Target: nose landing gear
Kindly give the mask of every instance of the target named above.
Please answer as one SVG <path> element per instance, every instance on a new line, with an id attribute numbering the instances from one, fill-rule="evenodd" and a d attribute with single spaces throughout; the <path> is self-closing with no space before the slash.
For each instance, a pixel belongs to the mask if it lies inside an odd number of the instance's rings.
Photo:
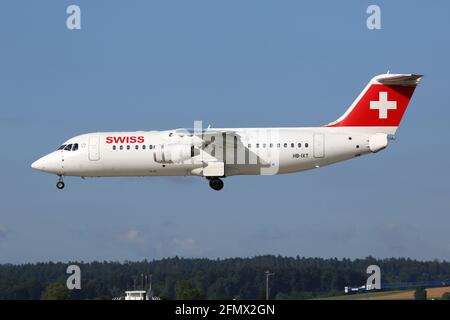
<path id="1" fill-rule="evenodd" d="M 209 186 L 213 189 L 217 191 L 221 190 L 223 188 L 224 184 L 222 180 L 220 178 L 216 177 L 212 177 L 210 178 L 209 179 Z"/>
<path id="2" fill-rule="evenodd" d="M 61 190 L 62 189 L 66 186 L 65 185 L 64 183 L 61 175 L 58 176 L 58 181 L 56 185 L 57 189 Z"/>

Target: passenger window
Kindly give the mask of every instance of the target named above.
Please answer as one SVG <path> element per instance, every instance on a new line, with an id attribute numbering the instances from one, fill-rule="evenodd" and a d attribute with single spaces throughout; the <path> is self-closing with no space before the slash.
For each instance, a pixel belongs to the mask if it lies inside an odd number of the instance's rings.
<path id="1" fill-rule="evenodd" d="M 301 148 L 301 143 L 298 143 L 298 148 Z"/>
<path id="2" fill-rule="evenodd" d="M 248 144 L 248 148 L 251 148 L 251 144 Z"/>
<path id="3" fill-rule="evenodd" d="M 293 143 L 291 143 L 291 148 L 294 148 L 295 144 Z"/>
<path id="4" fill-rule="evenodd" d="M 263 148 L 266 148 L 266 143 L 264 143 L 263 146 Z"/>
<path id="5" fill-rule="evenodd" d="M 270 148 L 274 147 L 273 146 L 273 143 L 270 143 Z"/>
<path id="6" fill-rule="evenodd" d="M 77 151 L 78 149 L 78 143 L 75 143 L 73 146 L 72 151 Z"/>
<path id="7" fill-rule="evenodd" d="M 152 149 L 154 147 L 151 145 L 149 145 L 149 149 Z"/>
<path id="8" fill-rule="evenodd" d="M 67 145 L 63 145 L 61 146 L 56 150 L 63 150 L 66 146 Z"/>
<path id="9" fill-rule="evenodd" d="M 130 150 L 130 145 L 127 145 L 127 150 Z"/>
<path id="10" fill-rule="evenodd" d="M 287 148 L 288 144 L 286 143 L 284 143 L 284 147 Z"/>
<path id="11" fill-rule="evenodd" d="M 137 151 L 139 149 L 139 145 L 136 145 L 135 148 Z"/>
<path id="12" fill-rule="evenodd" d="M 259 144 L 256 144 L 256 148 L 259 148 Z"/>
<path id="13" fill-rule="evenodd" d="M 123 150 L 123 145 L 120 145 L 119 149 L 120 147 L 120 150 Z"/>
<path id="14" fill-rule="evenodd" d="M 146 149 L 146 145 L 142 145 L 142 149 L 145 150 Z"/>
<path id="15" fill-rule="evenodd" d="M 114 150 L 116 150 L 116 146 L 114 144 L 112 148 Z"/>
<path id="16" fill-rule="evenodd" d="M 64 149 L 66 151 L 71 151 L 72 147 L 72 144 L 67 145 Z"/>
<path id="17" fill-rule="evenodd" d="M 281 146 L 281 144 L 279 143 L 277 143 L 277 148 L 280 148 Z"/>
<path id="18" fill-rule="evenodd" d="M 308 148 L 308 143 L 305 143 L 305 147 Z"/>

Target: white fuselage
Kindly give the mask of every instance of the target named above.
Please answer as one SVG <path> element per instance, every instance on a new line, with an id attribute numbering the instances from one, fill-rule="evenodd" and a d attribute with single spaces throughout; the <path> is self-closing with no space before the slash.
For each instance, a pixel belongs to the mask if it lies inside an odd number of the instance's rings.
<path id="1" fill-rule="evenodd" d="M 107 132 L 84 134 L 65 141 L 64 146 L 77 145 L 77 151 L 57 150 L 38 160 L 33 164 L 33 168 L 63 176 L 99 177 L 114 176 L 216 176 L 276 174 L 297 172 L 320 167 L 380 150 L 386 146 L 387 142 L 376 148 L 370 147 L 370 142 L 377 133 L 377 127 L 362 130 L 357 128 L 308 127 L 310 128 L 226 128 L 206 130 L 198 136 L 187 131 L 179 130 L 136 132 Z M 214 164 L 219 169 L 214 169 Z"/>
<path id="2" fill-rule="evenodd" d="M 195 130 L 181 129 L 162 131 L 136 132 L 110 132 L 85 134 L 70 139 L 55 151 L 34 162 L 31 167 L 41 171 L 57 174 L 59 178 L 56 186 L 60 189 L 64 188 L 63 176 L 99 177 L 114 176 L 200 176 L 208 178 L 211 189 L 218 190 L 223 189 L 223 181 L 219 178 L 234 175 L 270 175 L 297 172 L 317 168 L 384 149 L 388 144 L 389 137 L 395 134 L 416 87 L 423 76 L 416 74 L 382 74 L 372 78 L 364 89 L 341 117 L 325 126 L 319 127 L 291 128 L 209 128 L 204 131 L 199 123 L 194 123 Z"/>

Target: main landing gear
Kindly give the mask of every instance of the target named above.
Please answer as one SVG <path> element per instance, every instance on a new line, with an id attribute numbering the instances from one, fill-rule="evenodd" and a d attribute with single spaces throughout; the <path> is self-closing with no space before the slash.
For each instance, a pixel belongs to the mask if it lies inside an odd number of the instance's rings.
<path id="1" fill-rule="evenodd" d="M 66 186 L 65 185 L 64 183 L 61 175 L 58 175 L 58 181 L 56 185 L 57 189 L 61 190 L 62 189 Z"/>
<path id="2" fill-rule="evenodd" d="M 209 186 L 213 189 L 217 191 L 221 190 L 223 188 L 224 184 L 222 180 L 220 178 L 216 177 L 211 177 L 207 179 L 210 181 L 209 182 Z"/>

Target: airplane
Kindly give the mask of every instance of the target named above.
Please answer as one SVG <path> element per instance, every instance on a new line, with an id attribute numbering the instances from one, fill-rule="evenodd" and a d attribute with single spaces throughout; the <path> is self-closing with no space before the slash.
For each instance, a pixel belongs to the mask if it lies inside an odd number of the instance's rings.
<path id="1" fill-rule="evenodd" d="M 65 186 L 62 178 L 68 176 L 89 177 L 150 176 L 197 176 L 206 178 L 212 190 L 221 190 L 224 185 L 222 178 L 237 175 L 264 175 L 293 173 L 317 168 L 383 150 L 388 146 L 389 140 L 395 139 L 395 134 L 416 87 L 422 78 L 420 74 L 387 74 L 374 76 L 344 114 L 335 121 L 319 127 L 245 128 L 204 128 L 196 122 L 193 129 L 179 129 L 160 131 L 114 132 L 102 132 L 83 134 L 69 139 L 52 152 L 35 161 L 31 168 L 57 175 L 57 188 L 62 190 Z"/>

